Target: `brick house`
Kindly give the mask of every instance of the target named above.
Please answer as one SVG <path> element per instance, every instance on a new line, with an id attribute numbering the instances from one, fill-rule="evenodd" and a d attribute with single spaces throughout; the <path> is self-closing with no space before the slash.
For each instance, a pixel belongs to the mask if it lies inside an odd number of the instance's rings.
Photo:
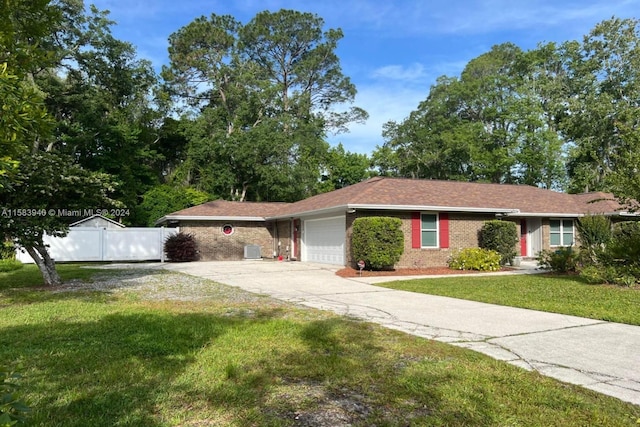
<path id="1" fill-rule="evenodd" d="M 228 260 L 243 259 L 245 245 L 258 245 L 263 258 L 282 257 L 286 259 L 342 265 L 353 265 L 349 250 L 353 220 L 365 216 L 393 216 L 401 219 L 405 238 L 405 249 L 397 268 L 445 266 L 453 250 L 478 246 L 478 232 L 486 220 L 499 219 L 515 222 L 520 236 L 518 251 L 522 257 L 535 257 L 541 250 L 576 244 L 575 220 L 587 214 L 602 214 L 618 217 L 627 215 L 609 193 L 565 194 L 530 186 L 429 180 L 418 180 L 378 177 L 331 192 L 322 194 L 294 203 L 265 203 L 214 201 L 166 215 L 157 222 L 162 225 L 179 225 L 182 231 L 191 233 L 196 237 L 203 260 Z"/>

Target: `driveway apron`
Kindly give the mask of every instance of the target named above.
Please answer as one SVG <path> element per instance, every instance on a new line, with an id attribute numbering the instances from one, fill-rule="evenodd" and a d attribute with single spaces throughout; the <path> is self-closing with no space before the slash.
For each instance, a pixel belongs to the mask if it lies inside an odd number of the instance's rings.
<path id="1" fill-rule="evenodd" d="M 381 288 L 366 282 L 379 282 L 380 278 L 341 278 L 334 274 L 339 267 L 297 262 L 237 261 L 233 262 L 202 262 L 179 264 L 164 264 L 163 268 L 201 277 L 294 303 L 372 322 L 418 336 L 448 343 L 477 351 L 506 362 L 570 383 L 577 384 L 640 406 L 640 327 L 557 314 Z"/>

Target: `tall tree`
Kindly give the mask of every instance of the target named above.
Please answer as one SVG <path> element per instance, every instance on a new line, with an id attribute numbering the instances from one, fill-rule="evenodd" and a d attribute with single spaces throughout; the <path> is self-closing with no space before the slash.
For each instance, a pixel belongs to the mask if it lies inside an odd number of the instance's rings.
<path id="1" fill-rule="evenodd" d="M 130 136 L 136 132 L 125 125 L 135 120 L 137 108 L 129 108 L 125 116 L 119 108 L 125 105 L 137 104 L 135 98 L 121 91 L 120 85 L 127 77 L 127 50 L 107 37 L 105 15 L 93 8 L 90 15 L 85 15 L 82 0 L 41 1 L 8 0 L 1 3 L 0 20 L 7 26 L 0 29 L 0 54 L 8 65 L 2 67 L 0 90 L 6 97 L 7 107 L 11 114 L 1 118 L 8 125 L 0 131 L 1 149 L 7 146 L 5 138 L 20 146 L 10 164 L 17 165 L 16 174 L 0 191 L 6 210 L 0 223 L 0 236 L 14 241 L 27 250 L 37 264 L 47 285 L 55 285 L 61 282 L 44 243 L 44 234 L 59 236 L 66 234 L 69 220 L 64 214 L 69 210 L 107 207 L 118 204 L 108 196 L 114 189 L 111 178 L 105 173 L 117 170 L 91 164 L 89 160 L 101 155 L 106 146 L 92 146 L 84 151 L 79 141 L 100 140 L 100 134 L 92 133 L 84 118 L 102 109 L 102 118 L 119 117 L 120 133 Z M 100 68 L 91 47 L 101 52 L 114 53 L 108 60 L 109 66 Z M 101 98 L 116 93 L 106 108 Z M 111 75 L 111 81 L 100 80 L 105 75 Z M 95 74 L 81 74 L 88 69 L 94 70 Z M 138 80 L 133 86 L 142 87 Z"/>
<path id="2" fill-rule="evenodd" d="M 167 91 L 192 108 L 193 125 L 187 133 L 189 141 L 185 160 L 176 172 L 176 178 L 184 184 L 190 184 L 209 193 L 238 200 L 295 200 L 315 192 L 320 176 L 320 164 L 329 147 L 324 138 L 328 131 L 343 131 L 348 122 L 366 117 L 364 110 L 354 108 L 338 114 L 335 105 L 353 102 L 355 87 L 342 73 L 334 51 L 342 35 L 339 30 L 322 31 L 323 19 L 311 14 L 282 10 L 274 13 L 264 11 L 244 26 L 230 16 L 201 17 L 171 35 L 169 51 L 171 64 L 163 70 Z"/>
<path id="3" fill-rule="evenodd" d="M 113 189 L 108 175 L 88 171 L 74 163 L 73 159 L 58 153 L 34 150 L 21 159 L 16 180 L 11 191 L 2 192 L 3 199 L 9 208 L 4 212 L 0 227 L 0 236 L 8 237 L 27 251 L 37 265 L 43 277 L 45 285 L 54 286 L 62 283 L 44 241 L 45 234 L 59 237 L 67 235 L 69 223 L 69 211 L 87 211 L 98 206 L 106 208 L 117 205 L 108 195 Z"/>
<path id="4" fill-rule="evenodd" d="M 90 14 L 77 16 L 68 20 L 71 25 L 68 36 L 60 48 L 66 59 L 59 65 L 65 69 L 63 74 L 56 69 L 40 73 L 37 80 L 42 90 L 48 94 L 46 100 L 48 108 L 56 122 L 52 149 L 72 156 L 78 164 L 88 169 L 113 175 L 120 184 L 115 197 L 128 207 L 134 208 L 145 191 L 158 182 L 157 175 L 153 168 L 158 156 L 153 143 L 157 140 L 156 122 L 159 117 L 151 107 L 150 93 L 156 79 L 150 63 L 136 58 L 135 48 L 129 43 L 114 39 L 110 29 L 113 24 L 108 18 L 108 12 L 99 11 L 92 6 Z M 125 218 L 125 221 L 136 222 L 135 218 Z"/>
<path id="5" fill-rule="evenodd" d="M 607 178 L 618 166 L 616 162 L 617 154 L 627 146 L 623 138 L 624 134 L 637 130 L 640 104 L 640 29 L 638 20 L 613 18 L 598 24 L 581 42 L 566 43 L 564 47 L 568 75 L 566 83 L 570 88 L 572 96 L 567 99 L 568 113 L 562 123 L 565 136 L 573 145 L 569 160 L 570 192 L 610 190 Z"/>

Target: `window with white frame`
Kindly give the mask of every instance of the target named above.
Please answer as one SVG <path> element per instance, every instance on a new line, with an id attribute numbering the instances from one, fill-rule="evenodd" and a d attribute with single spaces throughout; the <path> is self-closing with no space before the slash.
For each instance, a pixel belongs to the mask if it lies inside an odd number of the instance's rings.
<path id="1" fill-rule="evenodd" d="M 421 247 L 426 248 L 438 248 L 438 214 L 424 213 L 421 216 Z"/>
<path id="2" fill-rule="evenodd" d="M 550 222 L 550 246 L 572 246 L 574 243 L 574 221 L 570 219 L 569 220 L 551 219 Z"/>

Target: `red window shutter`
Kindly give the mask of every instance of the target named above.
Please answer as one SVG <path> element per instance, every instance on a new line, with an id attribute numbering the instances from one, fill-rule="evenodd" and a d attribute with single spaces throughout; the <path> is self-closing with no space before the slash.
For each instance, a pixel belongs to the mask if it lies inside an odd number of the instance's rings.
<path id="1" fill-rule="evenodd" d="M 449 248 L 449 220 L 448 213 L 442 212 L 439 215 L 439 234 L 440 248 Z"/>
<path id="2" fill-rule="evenodd" d="M 421 217 L 420 212 L 412 212 L 412 248 L 417 249 L 421 248 Z"/>

